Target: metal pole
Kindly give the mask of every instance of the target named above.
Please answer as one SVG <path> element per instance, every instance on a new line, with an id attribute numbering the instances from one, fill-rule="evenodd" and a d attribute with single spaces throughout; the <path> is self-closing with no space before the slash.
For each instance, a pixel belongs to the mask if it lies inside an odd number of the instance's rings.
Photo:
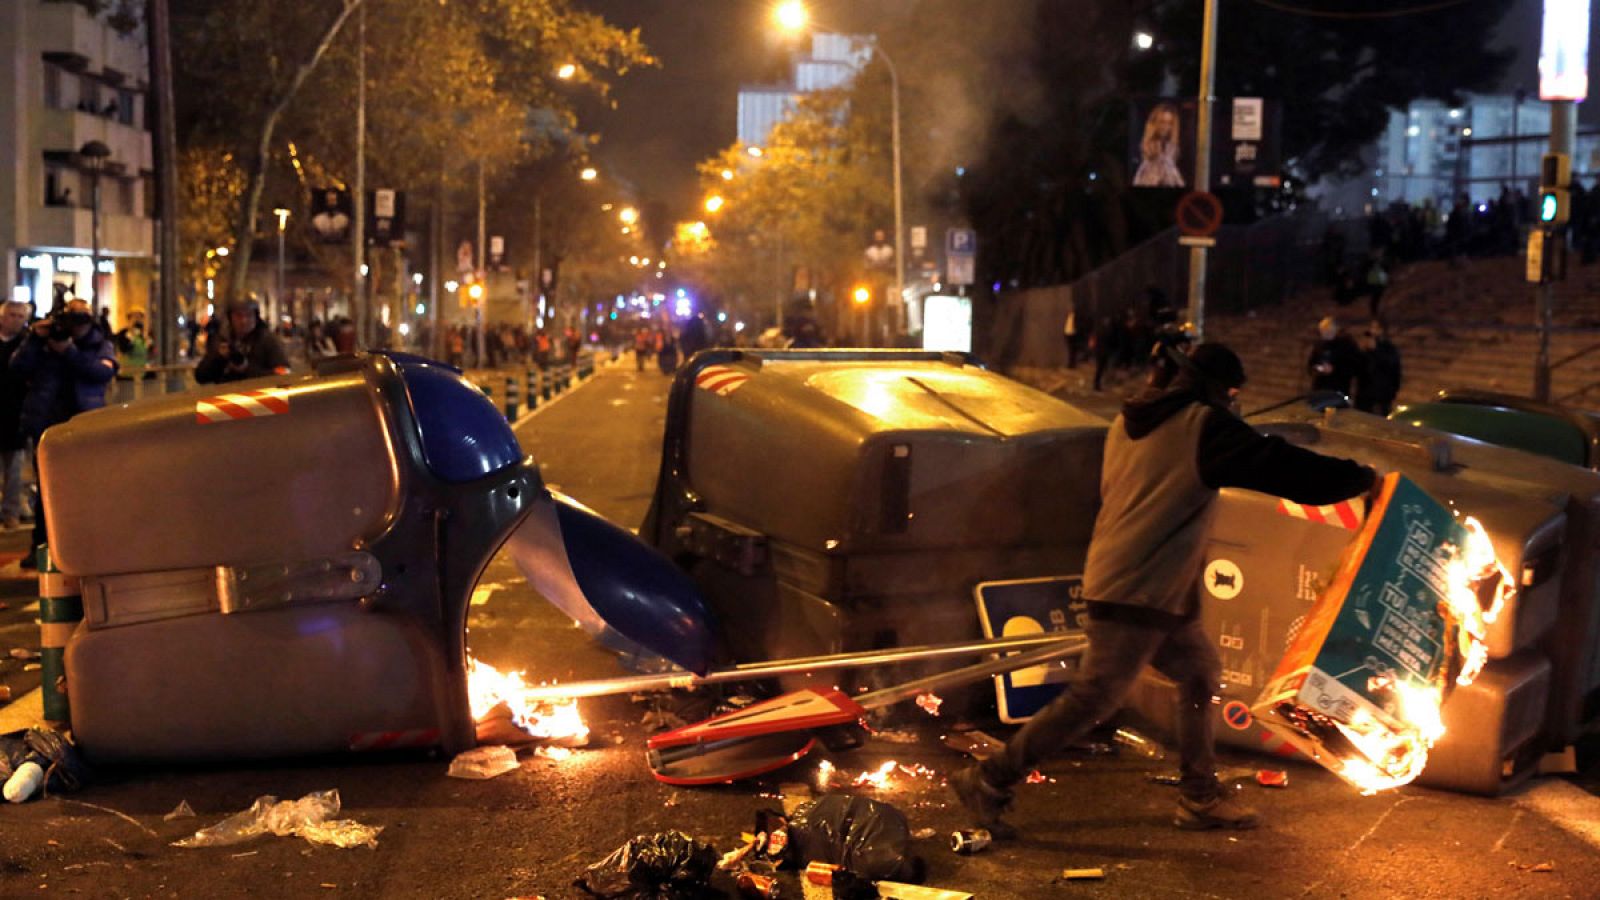
<path id="1" fill-rule="evenodd" d="M 358 43 L 357 66 L 358 95 L 357 112 L 356 167 L 353 202 L 355 215 L 353 229 L 354 289 L 352 293 L 352 316 L 355 321 L 357 339 L 363 347 L 370 343 L 370 318 L 367 307 L 365 268 L 365 139 L 366 113 L 365 52 L 366 36 L 366 5 L 364 2 L 358 11 Z"/>
<path id="2" fill-rule="evenodd" d="M 1209 191 L 1210 183 L 1211 125 L 1215 74 L 1215 51 L 1217 20 L 1216 0 L 1205 0 L 1197 128 L 1194 191 Z M 1190 258 L 1188 296 L 1188 319 L 1194 328 L 1196 341 L 1203 340 L 1207 254 L 1206 247 L 1190 247 Z"/>
<path id="3" fill-rule="evenodd" d="M 278 240 L 277 279 L 276 287 L 278 308 L 280 315 L 284 306 L 285 284 L 285 230 L 286 220 L 284 216 L 279 216 Z"/>
<path id="4" fill-rule="evenodd" d="M 882 56 L 891 75 L 891 106 L 893 189 L 895 244 L 895 271 L 894 294 L 892 301 L 885 305 L 889 320 L 888 327 L 898 333 L 904 302 L 904 241 L 901 130 L 900 89 L 897 68 L 888 54 L 882 50 L 880 43 L 874 39 L 873 46 Z"/>
<path id="5" fill-rule="evenodd" d="M 1537 299 L 1537 315 L 1539 338 L 1535 369 L 1534 394 L 1536 401 L 1549 402 L 1551 393 L 1550 342 L 1553 314 L 1552 277 L 1546 277 L 1540 286 Z M 1555 100 L 1550 102 L 1551 122 L 1549 145 L 1549 152 L 1572 155 L 1576 129 L 1576 104 L 1569 100 Z M 1565 234 L 1563 228 L 1549 229 L 1544 250 L 1546 271 L 1553 274 L 1559 264 L 1559 255 L 1564 249 Z M 1564 189 L 1569 185 L 1558 185 Z"/>
<path id="6" fill-rule="evenodd" d="M 543 685 L 528 689 L 521 696 L 531 702 L 556 700 L 693 687 L 711 684 L 753 680 L 787 674 L 806 673 L 869 667 L 958 656 L 1020 650 L 1059 645 L 1074 638 L 1059 632 L 949 643 L 786 659 L 743 664 L 698 675 L 682 671 Z"/>
<path id="7" fill-rule="evenodd" d="M 486 282 L 486 208 L 484 162 L 479 158 L 477 165 L 477 253 L 476 265 L 478 280 L 483 283 L 483 294 L 475 303 L 477 359 L 477 366 L 484 367 L 486 358 L 485 309 L 488 298 L 488 288 Z"/>
<path id="8" fill-rule="evenodd" d="M 156 155 L 160 220 L 158 228 L 159 280 L 152 338 L 157 342 L 158 362 L 164 366 L 176 363 L 179 333 L 176 327 L 178 242 L 177 238 L 178 204 L 176 145 L 168 7 L 167 0 L 150 0 L 148 11 L 152 85 L 156 112 L 156 131 L 154 145 Z"/>
<path id="9" fill-rule="evenodd" d="M 430 239 L 430 255 L 428 301 L 428 314 L 430 343 L 425 352 L 436 359 L 441 358 L 442 336 L 439 331 L 439 287 L 441 279 L 441 270 L 444 188 L 444 167 L 441 163 L 431 218 Z"/>
<path id="10" fill-rule="evenodd" d="M 535 191 L 534 206 L 534 220 L 533 299 L 530 310 L 530 320 L 538 313 L 539 303 L 543 296 L 544 284 L 542 262 L 542 189 Z"/>
<path id="11" fill-rule="evenodd" d="M 103 160 L 97 158 L 93 161 L 91 171 L 91 238 L 92 242 L 91 269 L 89 277 L 90 307 L 97 317 L 100 311 L 98 288 L 100 249 L 100 211 L 101 207 L 100 174 Z"/>

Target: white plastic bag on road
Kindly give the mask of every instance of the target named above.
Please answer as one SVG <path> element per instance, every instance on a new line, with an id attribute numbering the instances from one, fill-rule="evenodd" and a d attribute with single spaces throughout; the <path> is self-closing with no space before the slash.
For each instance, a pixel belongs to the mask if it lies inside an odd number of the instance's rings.
<path id="1" fill-rule="evenodd" d="M 457 755 L 452 761 L 447 774 L 451 777 L 475 780 L 486 780 L 520 768 L 516 752 L 507 746 L 481 746 Z"/>
<path id="2" fill-rule="evenodd" d="M 309 841 L 344 848 L 364 846 L 375 849 L 382 826 L 368 826 L 349 819 L 333 819 L 340 812 L 341 802 L 337 789 L 308 794 L 296 801 L 279 801 L 272 795 L 259 796 L 250 808 L 182 840 L 174 842 L 174 846 L 189 848 L 224 846 L 241 843 L 269 833 L 281 836 L 297 835 Z"/>

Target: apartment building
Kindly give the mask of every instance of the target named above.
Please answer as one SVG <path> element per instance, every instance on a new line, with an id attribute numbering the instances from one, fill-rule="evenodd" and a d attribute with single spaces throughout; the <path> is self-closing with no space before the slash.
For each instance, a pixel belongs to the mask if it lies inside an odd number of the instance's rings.
<path id="1" fill-rule="evenodd" d="M 33 303 L 41 315 L 66 296 L 83 297 L 108 310 L 117 324 L 131 307 L 149 307 L 153 275 L 152 146 L 147 114 L 148 54 L 141 13 L 145 4 L 99 0 L 8 0 L 0 5 L 0 251 L 9 297 Z M 95 188 L 98 183 L 98 266 L 95 262 Z M 83 151 L 95 142 L 110 152 L 101 159 Z"/>

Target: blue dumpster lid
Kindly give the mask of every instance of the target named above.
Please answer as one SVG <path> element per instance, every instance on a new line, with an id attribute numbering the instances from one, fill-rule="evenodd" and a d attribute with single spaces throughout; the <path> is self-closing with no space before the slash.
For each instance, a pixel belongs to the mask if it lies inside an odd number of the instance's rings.
<path id="1" fill-rule="evenodd" d="M 523 453 L 511 428 L 499 410 L 455 368 L 411 354 L 386 353 L 400 368 L 418 425 L 425 463 L 434 474 L 446 482 L 461 483 L 476 480 L 518 462 Z"/>

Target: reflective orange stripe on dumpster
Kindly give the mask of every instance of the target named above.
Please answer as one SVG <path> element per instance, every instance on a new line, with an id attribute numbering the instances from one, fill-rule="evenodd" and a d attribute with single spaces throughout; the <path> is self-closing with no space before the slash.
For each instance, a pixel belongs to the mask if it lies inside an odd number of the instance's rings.
<path id="1" fill-rule="evenodd" d="M 226 394 L 205 398 L 196 402 L 196 423 L 205 424 L 284 414 L 290 411 L 289 392 L 276 389 L 264 389 L 245 392 Z"/>
<path id="2" fill-rule="evenodd" d="M 722 396 L 730 394 L 750 378 L 749 373 L 732 367 L 712 365 L 707 367 L 696 376 L 696 385 Z"/>
<path id="3" fill-rule="evenodd" d="M 378 751 L 395 749 L 431 747 L 439 743 L 441 738 L 441 730 L 434 728 L 378 732 L 365 732 L 352 735 L 350 739 L 349 748 L 352 752 Z"/>
<path id="4" fill-rule="evenodd" d="M 1320 506 L 1306 505 L 1280 500 L 1278 506 L 1279 512 L 1292 517 L 1304 519 L 1314 522 L 1342 527 L 1349 530 L 1357 530 L 1361 526 L 1364 502 L 1357 500 L 1349 500 L 1330 505 Z"/>

